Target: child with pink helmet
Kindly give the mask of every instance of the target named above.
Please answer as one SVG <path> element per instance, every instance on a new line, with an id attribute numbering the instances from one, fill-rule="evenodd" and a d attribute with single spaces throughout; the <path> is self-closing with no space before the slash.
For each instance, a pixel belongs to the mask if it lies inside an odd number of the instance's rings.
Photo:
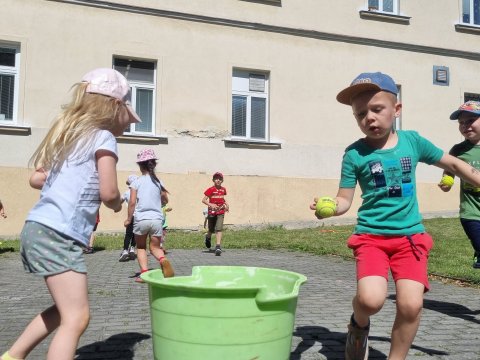
<path id="1" fill-rule="evenodd" d="M 155 169 L 157 162 L 157 157 L 152 149 L 143 149 L 137 155 L 137 161 L 142 175 L 138 177 L 130 187 L 130 198 L 128 206 L 128 214 L 124 224 L 127 226 L 134 220 L 133 232 L 137 246 L 137 257 L 140 268 L 140 274 L 148 271 L 148 262 L 146 248 L 147 237 L 150 235 L 150 241 L 149 248 L 152 255 L 159 261 L 164 277 L 170 277 L 174 276 L 174 271 L 163 250 L 160 246 L 163 234 L 163 223 L 164 217 L 162 208 L 162 204 L 168 203 L 168 193 L 161 180 L 155 175 Z M 135 282 L 143 282 L 139 275 Z"/>

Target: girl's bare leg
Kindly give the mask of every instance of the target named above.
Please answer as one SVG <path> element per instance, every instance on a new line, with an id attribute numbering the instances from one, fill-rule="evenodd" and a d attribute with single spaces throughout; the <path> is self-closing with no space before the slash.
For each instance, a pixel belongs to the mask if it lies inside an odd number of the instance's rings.
<path id="1" fill-rule="evenodd" d="M 9 354 L 16 358 L 23 359 L 30 353 L 32 349 L 52 332 L 58 328 L 58 329 L 50 344 L 47 359 L 69 360 L 73 359 L 78 343 L 80 337 L 88 326 L 89 320 L 89 312 L 87 282 L 87 278 L 86 274 L 79 273 L 72 271 L 68 271 L 63 273 L 46 277 L 45 281 L 55 304 L 38 315 L 34 318 L 10 349 Z"/>

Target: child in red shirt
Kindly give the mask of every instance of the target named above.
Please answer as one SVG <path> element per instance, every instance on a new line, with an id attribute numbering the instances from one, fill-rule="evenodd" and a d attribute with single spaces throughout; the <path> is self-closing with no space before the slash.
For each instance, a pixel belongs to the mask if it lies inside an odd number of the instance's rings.
<path id="1" fill-rule="evenodd" d="M 215 256 L 220 256 L 222 252 L 221 245 L 224 216 L 225 212 L 229 212 L 229 207 L 225 199 L 227 192 L 226 188 L 222 187 L 223 179 L 223 174 L 217 171 L 213 176 L 214 186 L 211 187 L 205 190 L 202 202 L 208 206 L 208 231 L 205 237 L 205 245 L 209 250 L 211 247 L 211 237 L 214 232 L 216 236 Z"/>

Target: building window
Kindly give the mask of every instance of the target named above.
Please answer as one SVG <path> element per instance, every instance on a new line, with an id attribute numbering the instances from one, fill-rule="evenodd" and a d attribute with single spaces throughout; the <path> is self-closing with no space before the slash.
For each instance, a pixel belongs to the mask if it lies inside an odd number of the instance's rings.
<path id="1" fill-rule="evenodd" d="M 402 128 L 402 113 L 400 113 L 400 116 L 396 117 L 394 123 L 394 129 L 397 130 L 401 130 Z M 397 85 L 398 92 L 397 97 L 397 101 L 401 103 L 402 101 L 402 90 L 401 85 Z"/>
<path id="2" fill-rule="evenodd" d="M 480 102 L 480 94 L 476 93 L 464 93 L 464 102 L 471 101 L 475 101 Z"/>
<path id="3" fill-rule="evenodd" d="M 123 58 L 114 58 L 113 62 L 114 68 L 126 77 L 131 87 L 132 95 L 132 105 L 141 119 L 141 123 L 131 124 L 129 129 L 124 132 L 128 134 L 142 134 L 155 135 L 155 101 L 156 97 L 155 93 L 156 65 L 154 61 L 146 61 L 134 60 Z"/>
<path id="4" fill-rule="evenodd" d="M 268 99 L 269 83 L 268 74 L 264 73 L 234 69 L 232 79 L 232 137 L 251 140 L 268 141 Z"/>
<path id="5" fill-rule="evenodd" d="M 480 0 L 462 0 L 462 22 L 463 24 L 480 26 Z"/>
<path id="6" fill-rule="evenodd" d="M 20 52 L 18 47 L 12 45 L 0 44 L 0 122 L 9 124 L 16 123 L 17 119 L 18 96 L 19 78 Z"/>
<path id="7" fill-rule="evenodd" d="M 399 12 L 399 0 L 368 0 L 368 10 L 371 11 L 376 11 L 394 14 L 398 14 Z"/>

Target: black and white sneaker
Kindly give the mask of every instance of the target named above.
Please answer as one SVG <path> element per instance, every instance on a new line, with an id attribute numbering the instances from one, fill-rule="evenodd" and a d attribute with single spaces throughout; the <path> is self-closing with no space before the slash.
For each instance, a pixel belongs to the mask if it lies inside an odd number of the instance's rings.
<path id="1" fill-rule="evenodd" d="M 207 235 L 205 235 L 205 247 L 209 249 L 211 248 L 211 237 L 210 237 Z"/>
<path id="2" fill-rule="evenodd" d="M 215 256 L 220 256 L 222 252 L 222 251 L 221 247 L 217 245 L 215 249 Z"/>
<path id="3" fill-rule="evenodd" d="M 479 254 L 475 252 L 474 257 L 473 264 L 473 268 L 476 269 L 480 269 L 480 254 Z"/>
<path id="4" fill-rule="evenodd" d="M 128 252 L 128 255 L 130 260 L 135 260 L 136 258 L 135 247 L 131 246 Z"/>
<path id="5" fill-rule="evenodd" d="M 119 261 L 120 262 L 125 262 L 130 260 L 130 258 L 129 254 L 127 250 L 123 250 L 120 256 Z"/>

